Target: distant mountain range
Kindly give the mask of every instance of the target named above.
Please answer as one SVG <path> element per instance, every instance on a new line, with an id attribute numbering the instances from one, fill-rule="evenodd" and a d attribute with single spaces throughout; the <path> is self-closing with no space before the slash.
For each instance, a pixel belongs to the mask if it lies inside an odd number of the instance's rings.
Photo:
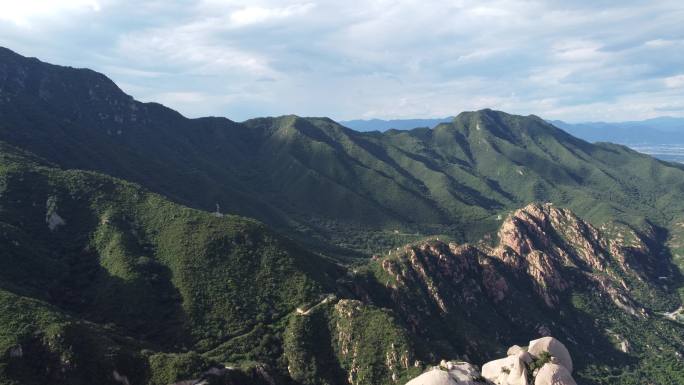
<path id="1" fill-rule="evenodd" d="M 430 128 L 360 132 L 324 117 L 279 116 L 235 122 L 225 118 L 189 119 L 161 104 L 137 102 L 101 73 L 49 64 L 0 48 L 0 384 L 172 384 L 401 385 L 444 358 L 480 363 L 505 354 L 507 346 L 551 334 L 565 342 L 576 360 L 573 375 L 579 384 L 684 384 L 682 302 L 678 292 L 684 285 L 684 165 L 658 160 L 619 144 L 587 142 L 538 117 L 514 115 L 489 109 L 463 112 Z"/>
<path id="2" fill-rule="evenodd" d="M 684 163 L 684 118 L 668 117 L 661 117 L 641 121 L 569 123 L 555 119 L 549 122 L 575 136 L 590 142 L 608 142 L 624 144 L 640 152 L 645 153 L 664 160 L 680 162 Z M 427 127 L 432 128 L 441 123 L 448 122 L 455 118 L 449 117 L 442 119 L 415 119 L 385 120 L 377 119 L 340 121 L 341 124 L 358 131 L 369 131 L 406 130 L 419 127 Z"/>
<path id="3" fill-rule="evenodd" d="M 361 132 L 376 131 L 380 131 L 382 132 L 393 129 L 400 130 L 407 130 L 415 128 L 424 127 L 432 128 L 441 123 L 447 123 L 453 120 L 454 116 L 441 119 L 399 119 L 391 120 L 373 119 L 365 120 L 361 119 L 341 121 L 339 123 L 345 126 Z"/>
<path id="4" fill-rule="evenodd" d="M 549 122 L 575 136 L 591 142 L 608 142 L 624 144 L 661 144 L 684 143 L 684 118 L 670 117 L 660 117 L 641 121 L 568 123 L 560 120 L 550 120 Z M 379 131 L 383 132 L 391 129 L 404 130 L 422 127 L 432 128 L 441 123 L 448 123 L 455 117 L 424 119 L 408 119 L 386 120 L 379 119 L 361 120 L 352 120 L 340 121 L 340 124 L 358 131 Z"/>
<path id="5" fill-rule="evenodd" d="M 652 144 L 672 144 L 679 143 L 684 144 L 684 118 L 666 117 L 662 117 L 640 121 L 633 121 L 609 123 L 603 122 L 597 122 L 577 123 L 573 124 L 552 119 L 551 123 L 565 130 L 573 135 L 592 142 L 609 142 L 633 145 Z"/>

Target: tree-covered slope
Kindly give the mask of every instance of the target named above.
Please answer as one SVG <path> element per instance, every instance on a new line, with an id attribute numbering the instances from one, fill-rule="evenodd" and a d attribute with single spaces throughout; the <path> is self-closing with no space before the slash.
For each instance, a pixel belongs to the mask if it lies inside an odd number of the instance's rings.
<path id="1" fill-rule="evenodd" d="M 59 169 L 37 157 L 9 145 L 0 144 L 0 308 L 0 383 L 37 384 L 47 380 L 59 384 L 99 383 L 164 384 L 205 376 L 224 384 L 240 383 L 347 384 L 401 384 L 442 358 L 484 362 L 515 341 L 551 333 L 567 341 L 574 356 L 578 356 L 577 377 L 584 383 L 629 383 L 634 379 L 650 378 L 660 385 L 683 369 L 677 357 L 682 327 L 662 315 L 681 304 L 671 285 L 680 281 L 678 270 L 666 259 L 658 260 L 657 232 L 639 234 L 623 224 L 595 228 L 568 211 L 549 205 L 532 205 L 506 216 L 496 242 L 462 245 L 433 241 L 412 244 L 354 268 L 343 267 L 274 234 L 253 220 L 182 207 L 131 183 L 93 172 Z"/>
<path id="2" fill-rule="evenodd" d="M 671 220 L 682 213 L 684 169 L 680 166 L 664 163 L 617 145 L 587 143 L 573 137 L 534 116 L 522 117 L 489 110 L 461 113 L 451 121 L 430 129 L 361 133 L 346 128 L 326 118 L 302 118 L 294 116 L 254 119 L 239 124 L 222 118 L 187 119 L 162 105 L 136 102 L 103 75 L 91 71 L 51 65 L 1 49 L 0 54 L 0 139 L 50 160 L 62 167 L 94 170 L 139 183 L 182 204 L 209 211 L 215 210 L 253 217 L 294 238 L 332 254 L 349 257 L 353 251 L 369 252 L 439 233 L 461 240 L 475 240 L 496 229 L 499 214 L 534 201 L 550 201 L 570 207 L 595 222 L 619 219 L 638 225 L 643 217 L 667 228 Z"/>
<path id="3" fill-rule="evenodd" d="M 671 284 L 681 280 L 679 270 L 670 263 L 660 269 L 660 279 L 649 279 L 646 267 L 655 265 L 648 257 L 657 253 L 651 240 L 622 225 L 596 228 L 568 210 L 546 204 L 527 206 L 508 215 L 499 229 L 499 241 L 492 245 L 486 243 L 457 245 L 434 239 L 396 249 L 388 255 L 375 257 L 365 270 L 358 272 L 360 279 L 366 278 L 367 295 L 377 304 L 394 310 L 414 336 L 416 355 L 434 364 L 443 358 L 460 359 L 479 364 L 506 353 L 505 349 L 519 341 L 552 334 L 565 341 L 575 360 L 575 377 L 580 384 L 684 384 L 684 363 L 681 358 L 684 327 L 662 315 L 679 307 L 682 302 Z"/>
<path id="4" fill-rule="evenodd" d="M 112 371 L 128 376 L 134 384 L 158 375 L 150 365 L 155 352 L 208 352 L 220 347 L 223 353 L 214 355 L 220 361 L 256 359 L 274 364 L 279 355 L 279 335 L 287 316 L 302 304 L 317 300 L 322 293 L 334 290 L 334 282 L 342 272 L 338 266 L 275 235 L 255 221 L 238 217 L 215 215 L 176 205 L 136 185 L 96 173 L 58 169 L 3 143 L 0 148 L 0 297 L 2 309 L 0 349 L 0 378 L 25 383 L 45 383 L 40 379 L 51 378 L 57 383 L 115 383 Z M 250 334 L 261 343 L 235 343 L 241 336 Z M 204 358 L 204 365 L 190 370 L 206 370 L 209 360 Z"/>
<path id="5" fill-rule="evenodd" d="M 480 363 L 502 354 L 501 348 L 550 333 L 564 340 L 578 361 L 576 377 L 583 383 L 682 383 L 680 299 L 684 212 L 684 167 L 644 156 L 619 145 L 586 143 L 534 116 L 523 117 L 490 110 L 463 113 L 433 129 L 359 133 L 326 118 L 274 117 L 237 123 L 221 118 L 188 119 L 161 105 L 135 101 L 104 76 L 93 71 L 55 66 L 0 50 L 0 383 L 23 384 L 147 383 L 156 385 L 203 378 L 221 383 L 366 384 L 400 384 L 439 359 L 467 359 Z M 372 254 L 344 266 L 337 261 Z"/>

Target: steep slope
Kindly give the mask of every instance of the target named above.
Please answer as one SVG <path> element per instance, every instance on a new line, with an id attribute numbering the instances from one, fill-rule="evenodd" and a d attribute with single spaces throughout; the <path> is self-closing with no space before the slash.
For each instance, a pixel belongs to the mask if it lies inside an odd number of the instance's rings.
<path id="1" fill-rule="evenodd" d="M 448 244 L 437 240 L 409 245 L 372 260 L 369 265 L 348 270 L 273 234 L 260 223 L 238 217 L 211 214 L 179 206 L 134 184 L 91 172 L 57 169 L 41 159 L 6 144 L 0 144 L 0 308 L 0 381 L 8 383 L 126 383 L 165 384 L 204 376 L 220 383 L 373 384 L 401 384 L 442 358 L 459 358 L 481 363 L 503 353 L 501 349 L 515 342 L 551 333 L 568 342 L 573 355 L 580 351 L 576 377 L 580 383 L 627 383 L 632 379 L 650 379 L 657 384 L 667 384 L 660 377 L 674 378 L 683 368 L 679 355 L 682 327 L 659 314 L 676 309 L 681 303 L 669 284 L 681 281 L 669 258 L 654 261 L 657 233 L 638 234 L 623 224 L 595 228 L 570 212 L 550 205 L 531 205 L 511 213 L 502 224 L 497 239 L 473 245 Z"/>
<path id="2" fill-rule="evenodd" d="M 294 116 L 254 119 L 239 124 L 222 118 L 188 119 L 158 104 L 136 102 L 104 76 L 91 71 L 50 65 L 0 48 L 0 140 L 32 152 L 63 167 L 94 170 L 139 183 L 182 204 L 208 211 L 217 210 L 257 218 L 279 231 L 331 255 L 347 257 L 409 242 L 431 234 L 442 234 L 460 241 L 473 241 L 496 231 L 499 215 L 533 201 L 549 201 L 567 206 L 597 224 L 619 219 L 639 228 L 645 218 L 665 229 L 683 212 L 684 170 L 681 166 L 660 162 L 617 145 L 587 143 L 570 136 L 535 116 L 521 117 L 490 110 L 462 113 L 451 121 L 430 129 L 361 133 L 346 128 L 326 118 L 302 118 Z"/>
<path id="3" fill-rule="evenodd" d="M 276 367 L 284 323 L 296 307 L 334 289 L 336 278 L 344 272 L 337 266 L 277 236 L 257 222 L 239 217 L 215 215 L 179 206 L 130 183 L 89 172 L 56 169 L 29 154 L 0 143 L 0 331 L 0 383 L 43 383 L 48 378 L 54 383 L 117 383 L 122 375 L 134 383 L 163 383 L 161 379 L 179 380 L 175 376 L 192 376 L 218 362 L 257 360 Z"/>
<path id="4" fill-rule="evenodd" d="M 547 204 L 529 206 L 511 213 L 500 227 L 498 244 L 456 245 L 437 240 L 411 245 L 392 251 L 389 256 L 375 258 L 364 275 L 371 288 L 366 293 L 374 302 L 395 310 L 416 337 L 418 356 L 433 363 L 445 358 L 480 363 L 506 353 L 503 349 L 517 341 L 551 334 L 569 342 L 568 348 L 577 357 L 578 383 L 600 383 L 625 384 L 648 380 L 655 384 L 682 383 L 684 364 L 681 359 L 682 327 L 660 315 L 667 309 L 673 310 L 680 306 L 680 300 L 667 283 L 680 279 L 678 270 L 670 265 L 663 267 L 661 284 L 648 279 L 642 259 L 653 254 L 649 249 L 651 241 L 622 226 L 598 229 L 580 219 L 568 210 Z"/>
<path id="5" fill-rule="evenodd" d="M 22 57 L 4 48 L 0 48 L 0 139 L 36 154 L 62 167 L 92 170 L 137 182 L 180 203 L 211 211 L 218 210 L 266 219 L 277 224 L 282 219 L 277 210 L 268 206 L 242 187 L 243 180 L 251 180 L 258 176 L 251 169 L 253 143 L 256 139 L 251 131 L 225 118 L 186 119 L 178 113 L 156 103 L 139 103 L 124 93 L 110 80 L 103 75 L 89 70 L 57 66 Z"/>
<path id="6" fill-rule="evenodd" d="M 494 206 L 520 206 L 532 201 L 551 201 L 570 206 L 578 212 L 592 219 L 602 219 L 606 216 L 614 216 L 621 212 L 641 216 L 652 210 L 651 216 L 669 217 L 661 212 L 667 207 L 670 211 L 675 206 L 681 213 L 681 206 L 669 199 L 668 194 L 682 192 L 681 168 L 653 160 L 620 146 L 606 144 L 592 145 L 571 136 L 536 117 L 522 117 L 489 110 L 461 114 L 450 124 L 442 124 L 430 131 L 396 132 L 393 141 L 408 151 L 430 153 L 429 159 L 438 163 L 438 168 L 457 180 L 470 181 L 472 189 L 493 200 Z M 414 142 L 410 148 L 406 144 L 410 140 Z"/>

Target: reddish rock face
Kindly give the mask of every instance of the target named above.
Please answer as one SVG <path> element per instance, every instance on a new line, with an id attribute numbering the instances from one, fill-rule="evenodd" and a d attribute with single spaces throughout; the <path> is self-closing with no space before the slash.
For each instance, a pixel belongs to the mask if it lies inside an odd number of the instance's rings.
<path id="1" fill-rule="evenodd" d="M 639 249 L 646 248 L 645 243 L 635 236 L 638 245 L 628 245 L 603 237 L 596 228 L 580 219 L 569 210 L 558 208 L 549 203 L 529 205 L 512 213 L 503 223 L 499 232 L 500 244 L 492 250 L 491 254 L 521 274 L 525 274 L 531 278 L 538 293 L 551 308 L 559 302 L 557 294 L 570 287 L 570 283 L 564 277 L 563 268 L 573 268 L 595 281 L 598 288 L 608 294 L 617 306 L 633 314 L 643 314 L 643 309 L 637 310 L 627 294 L 625 282 L 615 271 L 619 271 L 638 278 L 640 273 L 630 268 L 625 262 L 625 253 L 628 247 Z M 614 260 L 613 269 L 605 268 Z"/>
<path id="2" fill-rule="evenodd" d="M 405 247 L 403 257 L 383 259 L 380 264 L 385 272 L 394 278 L 393 288 L 404 285 L 419 285 L 425 290 L 441 312 L 449 312 L 449 302 L 455 300 L 461 303 L 470 303 L 476 300 L 478 293 L 484 293 L 495 303 L 505 300 L 511 287 L 502 272 L 502 268 L 531 283 L 537 293 L 550 308 L 558 304 L 560 294 L 572 286 L 566 270 L 571 269 L 583 275 L 596 284 L 596 288 L 607 294 L 618 307 L 634 315 L 641 316 L 646 313 L 631 300 L 624 280 L 617 272 L 638 278 L 641 274 L 626 264 L 625 253 L 648 247 L 635 235 L 629 245 L 614 239 L 608 240 L 596 228 L 580 219 L 569 210 L 557 208 L 548 204 L 531 204 L 510 214 L 504 221 L 498 233 L 499 243 L 495 247 L 448 244 L 435 240 L 420 244 Z M 454 294 L 452 288 L 459 284 L 458 294 Z"/>
<path id="3" fill-rule="evenodd" d="M 448 313 L 450 301 L 468 304 L 476 301 L 479 296 L 484 293 L 495 302 L 503 300 L 508 290 L 508 286 L 506 280 L 492 263 L 493 259 L 478 248 L 470 245 L 463 245 L 447 244 L 436 240 L 416 246 L 407 246 L 402 257 L 398 259 L 385 259 L 380 264 L 383 270 L 394 279 L 398 286 L 421 287 L 441 312 Z M 398 288 L 393 284 L 387 284 L 394 289 Z M 395 300 L 402 301 L 398 295 Z M 457 286 L 459 290 L 452 290 Z"/>

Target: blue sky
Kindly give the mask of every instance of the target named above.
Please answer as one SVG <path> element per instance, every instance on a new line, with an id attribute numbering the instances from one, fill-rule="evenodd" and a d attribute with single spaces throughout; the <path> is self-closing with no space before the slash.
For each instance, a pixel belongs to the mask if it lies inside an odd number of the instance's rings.
<path id="1" fill-rule="evenodd" d="M 489 1 L 299 1 L 277 0 L 253 1 L 212 0 L 200 1 L 34 0 L 12 1 L 0 0 L 0 44 L 24 55 L 59 64 L 91 68 L 110 76 L 124 91 L 143 101 L 158 101 L 191 117 L 211 115 L 241 120 L 257 116 L 289 114 L 332 117 L 339 120 L 357 118 L 418 118 L 447 116 L 485 107 L 573 122 L 638 120 L 657 116 L 684 116 L 684 1 L 603 1 L 521 1 L 517 0 Z"/>

